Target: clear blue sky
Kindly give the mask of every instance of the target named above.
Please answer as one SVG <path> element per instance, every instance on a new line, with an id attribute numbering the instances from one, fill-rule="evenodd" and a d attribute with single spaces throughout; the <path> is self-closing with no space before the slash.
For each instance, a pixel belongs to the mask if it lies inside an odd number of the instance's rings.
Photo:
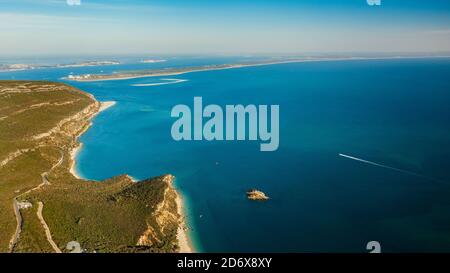
<path id="1" fill-rule="evenodd" d="M 66 0 L 0 0 L 0 55 L 61 54 L 156 54 L 163 53 L 174 54 L 193 53 L 222 54 L 337 52 L 450 52 L 450 0 L 381 0 L 381 6 L 369 6 L 365 0 L 302 0 L 293 1 L 283 0 L 140 0 L 81 0 L 81 5 L 68 5 Z"/>

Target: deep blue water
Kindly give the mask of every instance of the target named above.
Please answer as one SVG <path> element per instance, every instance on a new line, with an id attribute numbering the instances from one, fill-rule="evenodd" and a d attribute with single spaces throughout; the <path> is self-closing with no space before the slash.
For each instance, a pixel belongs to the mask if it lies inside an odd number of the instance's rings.
<path id="1" fill-rule="evenodd" d="M 98 180 L 125 173 L 140 179 L 170 173 L 177 177 L 177 185 L 187 201 L 192 237 L 199 251 L 214 252 L 250 251 L 255 252 L 365 252 L 367 241 L 380 241 L 383 251 L 450 251 L 450 61 L 442 59 L 348 61 L 286 64 L 184 74 L 174 78 L 189 80 L 178 84 L 134 88 L 131 84 L 159 82 L 160 78 L 145 78 L 129 80 L 70 84 L 93 94 L 100 101 L 116 100 L 118 104 L 96 117 L 90 130 L 80 138 L 84 145 L 78 157 L 78 171 L 85 177 Z M 193 96 L 203 96 L 203 104 L 280 104 L 280 148 L 274 152 L 259 152 L 259 142 L 209 142 L 205 141 L 177 142 L 171 139 L 170 130 L 175 119 L 170 117 L 171 108 L 177 104 L 193 105 Z M 0 74 L 0 78 L 35 79 L 45 78 L 55 80 L 71 72 L 113 70 L 118 68 L 51 69 Z M 340 157 L 339 152 L 425 176 L 420 177 Z M 229 59 L 181 59 L 167 62 L 171 67 L 176 65 L 231 62 Z M 272 198 L 264 203 L 247 201 L 245 193 L 250 187 L 262 190 Z M 135 69 L 143 65 L 126 64 L 126 69 Z"/>

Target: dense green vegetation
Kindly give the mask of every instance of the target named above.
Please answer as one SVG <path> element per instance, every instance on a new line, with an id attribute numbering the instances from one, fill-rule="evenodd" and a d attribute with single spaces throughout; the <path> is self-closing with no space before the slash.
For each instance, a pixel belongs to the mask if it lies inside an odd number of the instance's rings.
<path id="1" fill-rule="evenodd" d="M 176 234 L 180 219 L 177 212 L 176 193 L 171 184 L 173 177 L 168 175 L 159 177 L 136 183 L 124 175 L 100 182 L 88 181 L 77 179 L 69 171 L 72 161 L 69 153 L 76 144 L 76 137 L 88 127 L 91 119 L 99 110 L 99 104 L 90 96 L 72 87 L 58 83 L 42 82 L 0 81 L 0 252 L 55 252 L 37 215 L 38 202 L 43 202 L 43 217 L 50 231 L 52 239 L 61 251 L 67 251 L 66 246 L 68 242 L 77 241 L 86 252 L 174 252 L 178 250 Z M 17 226 L 13 203 L 15 197 L 20 202 L 29 202 L 33 207 L 20 209 L 22 221 L 20 236 L 12 248 L 9 245 Z"/>

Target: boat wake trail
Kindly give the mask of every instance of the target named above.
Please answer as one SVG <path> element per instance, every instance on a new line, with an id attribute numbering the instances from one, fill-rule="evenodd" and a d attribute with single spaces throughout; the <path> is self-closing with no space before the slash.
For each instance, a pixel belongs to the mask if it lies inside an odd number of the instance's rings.
<path id="1" fill-rule="evenodd" d="M 446 183 L 444 181 L 430 177 L 420 174 L 406 170 L 393 167 L 366 160 L 348 155 L 340 153 L 339 152 L 339 156 L 357 161 L 371 165 L 396 171 L 414 176 L 420 177 L 425 179 L 435 181 L 435 182 Z"/>
<path id="2" fill-rule="evenodd" d="M 164 82 L 153 83 L 143 84 L 132 84 L 131 86 L 139 87 L 156 86 L 162 85 L 175 84 L 185 82 L 189 80 L 181 79 L 170 79 L 166 78 L 168 79 L 161 79 L 162 81 L 166 81 Z"/>

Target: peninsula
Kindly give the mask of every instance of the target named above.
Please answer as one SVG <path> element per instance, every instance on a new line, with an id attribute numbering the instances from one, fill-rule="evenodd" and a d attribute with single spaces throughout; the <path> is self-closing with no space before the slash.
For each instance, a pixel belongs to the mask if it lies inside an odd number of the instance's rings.
<path id="1" fill-rule="evenodd" d="M 102 104 L 96 101 L 93 96 L 73 87 L 59 83 L 40 81 L 0 81 L 0 224 L 2 232 L 0 236 L 0 252 L 68 252 L 77 250 L 83 252 L 187 252 L 192 251 L 188 242 L 180 196 L 173 186 L 174 176 L 168 174 L 148 179 L 137 183 L 127 175 L 122 175 L 99 182 L 77 178 L 70 171 L 73 161 L 71 155 L 78 144 L 77 137 L 89 128 L 92 118 L 102 110 L 114 103 Z"/>
<path id="2" fill-rule="evenodd" d="M 325 57 L 321 56 L 316 56 L 296 58 L 273 58 L 266 60 L 228 64 L 218 64 L 197 66 L 179 67 L 173 68 L 169 67 L 158 69 L 148 69 L 133 71 L 122 71 L 106 74 L 92 74 L 70 75 L 62 79 L 83 82 L 105 81 L 112 80 L 125 80 L 130 79 L 150 77 L 173 76 L 196 72 L 230 69 L 281 64 L 294 63 L 313 62 L 336 61 L 378 60 L 395 59 L 412 59 L 435 58 L 450 58 L 448 55 L 442 55 L 418 56 L 412 55 L 410 56 L 383 56 L 377 57 L 367 56 L 329 56 Z"/>
<path id="3" fill-rule="evenodd" d="M 222 64 L 212 65 L 194 66 L 171 68 L 153 69 L 149 70 L 127 71 L 117 72 L 109 74 L 93 74 L 71 75 L 63 79 L 84 82 L 114 80 L 123 80 L 136 78 L 166 76 L 172 76 L 195 72 L 218 70 L 258 66 L 276 64 L 289 63 L 313 61 L 319 59 L 313 59 L 306 58 L 302 59 L 293 59 L 273 60 L 249 62 L 233 64 Z M 319 60 L 336 60 L 334 59 L 322 58 Z"/>

